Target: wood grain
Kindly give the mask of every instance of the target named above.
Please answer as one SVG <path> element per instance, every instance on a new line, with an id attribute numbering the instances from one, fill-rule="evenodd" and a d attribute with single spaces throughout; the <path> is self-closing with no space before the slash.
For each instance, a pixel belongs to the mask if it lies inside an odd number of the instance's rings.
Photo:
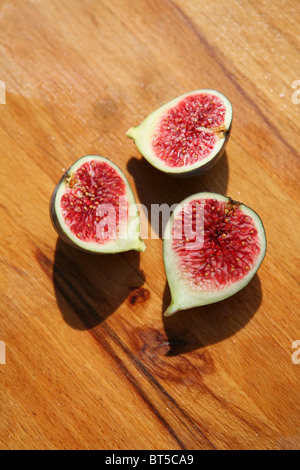
<path id="1" fill-rule="evenodd" d="M 0 340 L 6 342 L 6 365 L 0 365 L 1 397 L 0 449 L 300 449 L 299 365 L 292 362 L 292 342 L 300 339 L 299 316 L 300 295 L 299 288 L 299 168 L 300 104 L 293 103 L 293 82 L 299 78 L 299 2 L 275 1 L 116 0 L 22 0 L 0 1 L 0 79 L 6 83 L 6 105 L 0 105 L 1 196 L 0 279 Z M 57 181 L 74 160 L 85 154 L 99 154 L 112 158 L 126 173 L 138 201 L 146 205 L 178 202 L 194 192 L 206 190 L 224 193 L 250 206 L 259 213 L 266 227 L 268 242 L 267 257 L 255 278 L 243 291 L 221 303 L 188 311 L 165 320 L 161 315 L 170 298 L 162 261 L 162 243 L 159 235 L 146 241 L 148 250 L 141 254 L 132 253 L 95 257 L 77 252 L 57 239 L 48 215 L 49 199 Z M 221 90 L 232 102 L 234 111 L 233 128 L 226 152 L 216 167 L 204 176 L 185 181 L 163 176 L 145 161 L 124 133 L 158 106 L 184 92 L 205 87 Z M 131 302 L 137 288 L 147 289 L 138 302 Z M 142 221 L 151 230 L 150 220 Z"/>

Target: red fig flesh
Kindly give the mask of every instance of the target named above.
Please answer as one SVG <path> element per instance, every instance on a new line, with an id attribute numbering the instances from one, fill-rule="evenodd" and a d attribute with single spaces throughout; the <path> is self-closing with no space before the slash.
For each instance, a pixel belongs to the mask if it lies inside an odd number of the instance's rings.
<path id="1" fill-rule="evenodd" d="M 116 165 L 106 158 L 99 156 L 86 156 L 75 162 L 62 178 L 58 184 L 52 196 L 50 211 L 53 224 L 58 233 L 65 241 L 82 250 L 94 253 L 112 253 L 130 250 L 142 251 L 146 248 L 139 235 L 139 219 L 133 194 L 126 177 Z"/>
<path id="2" fill-rule="evenodd" d="M 199 193 L 186 199 L 176 208 L 167 225 L 164 237 L 164 261 L 172 298 L 172 302 L 164 315 L 168 316 L 178 311 L 219 301 L 231 296 L 247 285 L 257 271 L 265 255 L 266 249 L 266 239 L 264 227 L 258 215 L 250 208 L 227 197 L 211 193 Z"/>
<path id="3" fill-rule="evenodd" d="M 191 176 L 207 171 L 217 162 L 222 155 L 229 137 L 232 119 L 232 106 L 228 99 L 219 92 L 212 90 L 197 90 L 181 96 L 164 105 L 151 114 L 137 127 L 128 129 L 127 136 L 133 138 L 142 155 L 154 166 L 167 173 L 179 176 Z"/>

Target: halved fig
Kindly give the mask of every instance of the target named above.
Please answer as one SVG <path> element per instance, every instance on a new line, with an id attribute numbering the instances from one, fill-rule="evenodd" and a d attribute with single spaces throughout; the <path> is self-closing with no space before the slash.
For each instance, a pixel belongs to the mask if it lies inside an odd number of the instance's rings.
<path id="1" fill-rule="evenodd" d="M 243 204 L 221 195 L 212 193 L 199 193 L 191 196 L 178 205 L 170 218 L 165 230 L 163 254 L 166 273 L 171 293 L 171 303 L 164 315 L 169 316 L 179 311 L 214 303 L 225 299 L 239 291 L 247 285 L 254 276 L 263 260 L 266 250 L 266 235 L 261 219 L 253 210 Z"/>
<path id="2" fill-rule="evenodd" d="M 223 154 L 230 133 L 232 120 L 232 107 L 230 101 L 222 94 L 214 90 L 200 89 L 180 96 L 159 108 L 151 114 L 138 127 L 132 127 L 127 131 L 126 135 L 134 140 L 136 145 L 141 153 L 153 166 L 166 173 L 176 176 L 192 176 L 203 173 L 213 167 Z"/>
<path id="3" fill-rule="evenodd" d="M 93 253 L 115 253 L 131 250 L 144 251 L 146 244 L 140 239 L 139 228 L 139 217 L 133 193 L 125 176 L 118 166 L 105 157 L 90 155 L 81 158 L 73 164 L 60 180 L 53 193 L 50 205 L 50 213 L 54 228 L 62 239 L 80 250 Z"/>

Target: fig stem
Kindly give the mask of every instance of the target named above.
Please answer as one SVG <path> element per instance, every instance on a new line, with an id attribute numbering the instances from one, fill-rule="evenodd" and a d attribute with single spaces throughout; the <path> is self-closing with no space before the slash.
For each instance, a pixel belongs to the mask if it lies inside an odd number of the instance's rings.
<path id="1" fill-rule="evenodd" d="M 165 317 L 169 317 L 171 316 L 180 310 L 176 304 L 172 301 L 168 308 L 167 309 L 164 314 Z"/>
<path id="2" fill-rule="evenodd" d="M 136 127 L 130 127 L 126 133 L 126 136 L 132 139 L 135 139 Z"/>
<path id="3" fill-rule="evenodd" d="M 137 251 L 144 252 L 146 248 L 146 246 L 144 242 L 139 238 L 137 241 L 137 242 L 134 248 Z"/>

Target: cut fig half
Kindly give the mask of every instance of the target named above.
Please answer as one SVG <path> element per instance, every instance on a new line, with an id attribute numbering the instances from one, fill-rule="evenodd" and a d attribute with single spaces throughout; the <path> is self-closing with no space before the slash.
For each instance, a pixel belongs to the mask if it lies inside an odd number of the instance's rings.
<path id="1" fill-rule="evenodd" d="M 218 302 L 231 296 L 245 287 L 254 276 L 262 262 L 266 252 L 266 235 L 261 219 L 254 211 L 245 205 L 222 195 L 211 193 L 198 193 L 186 199 L 176 207 L 165 228 L 163 253 L 165 268 L 171 294 L 171 303 L 164 315 L 169 316 L 179 311 Z"/>
<path id="2" fill-rule="evenodd" d="M 232 120 L 232 107 L 230 101 L 222 94 L 214 90 L 200 89 L 180 96 L 159 108 L 151 114 L 138 127 L 132 127 L 127 131 L 126 135 L 134 140 L 137 147 L 143 156 L 156 168 L 166 173 L 176 176 L 187 177 L 203 173 L 212 168 L 223 154 L 230 133 Z"/>
<path id="3" fill-rule="evenodd" d="M 80 250 L 93 253 L 117 253 L 131 250 L 144 251 L 146 246 L 140 237 L 140 222 L 134 196 L 126 177 L 116 164 L 105 157 L 90 155 L 81 158 L 73 164 L 60 180 L 52 196 L 50 206 L 50 213 L 54 228 L 62 239 Z"/>

